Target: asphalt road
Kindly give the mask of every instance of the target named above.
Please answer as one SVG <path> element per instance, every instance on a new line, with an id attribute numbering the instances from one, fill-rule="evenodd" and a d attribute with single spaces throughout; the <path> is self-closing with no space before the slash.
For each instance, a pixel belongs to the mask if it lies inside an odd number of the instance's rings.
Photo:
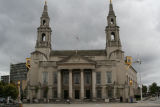
<path id="1" fill-rule="evenodd" d="M 23 107 L 160 107 L 160 104 L 148 103 L 137 103 L 131 104 L 125 103 L 127 104 L 24 104 Z"/>

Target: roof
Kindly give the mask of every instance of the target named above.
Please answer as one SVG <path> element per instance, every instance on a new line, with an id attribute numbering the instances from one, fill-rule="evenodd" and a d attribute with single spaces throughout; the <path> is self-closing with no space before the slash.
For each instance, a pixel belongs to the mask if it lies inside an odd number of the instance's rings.
<path id="1" fill-rule="evenodd" d="M 84 56 L 99 56 L 106 55 L 106 51 L 104 50 L 55 50 L 50 52 L 52 53 L 49 55 L 54 56 L 69 56 L 77 54 L 77 55 Z"/>

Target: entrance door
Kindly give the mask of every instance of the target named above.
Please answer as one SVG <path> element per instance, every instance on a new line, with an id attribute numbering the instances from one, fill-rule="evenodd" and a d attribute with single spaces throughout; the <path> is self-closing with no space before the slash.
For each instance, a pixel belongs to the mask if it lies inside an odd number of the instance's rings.
<path id="1" fill-rule="evenodd" d="M 86 90 L 86 99 L 90 99 L 90 90 Z"/>
<path id="2" fill-rule="evenodd" d="M 68 90 L 64 90 L 64 99 L 68 99 L 69 97 L 69 95 Z"/>
<path id="3" fill-rule="evenodd" d="M 75 90 L 75 99 L 80 99 L 80 91 L 79 90 Z"/>

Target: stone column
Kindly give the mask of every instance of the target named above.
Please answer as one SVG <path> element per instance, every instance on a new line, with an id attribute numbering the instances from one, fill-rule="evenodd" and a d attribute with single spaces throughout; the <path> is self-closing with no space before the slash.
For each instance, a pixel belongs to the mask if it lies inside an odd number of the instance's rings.
<path id="1" fill-rule="evenodd" d="M 82 69 L 81 71 L 81 98 L 83 101 L 84 97 L 84 73 Z"/>
<path id="2" fill-rule="evenodd" d="M 92 99 L 94 100 L 96 97 L 96 73 L 94 69 L 92 72 Z"/>
<path id="3" fill-rule="evenodd" d="M 58 70 L 58 76 L 57 74 L 58 78 L 57 77 L 58 81 L 58 85 L 57 83 L 58 87 L 57 85 L 58 98 L 61 99 L 61 72 L 62 71 Z"/>
<path id="4" fill-rule="evenodd" d="M 72 94 L 72 70 L 69 70 L 69 97 L 71 100 L 73 95 Z"/>

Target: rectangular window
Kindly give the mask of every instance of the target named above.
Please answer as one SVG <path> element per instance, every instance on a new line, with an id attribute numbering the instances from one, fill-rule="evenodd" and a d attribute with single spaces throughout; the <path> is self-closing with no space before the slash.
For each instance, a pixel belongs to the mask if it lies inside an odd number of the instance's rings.
<path id="1" fill-rule="evenodd" d="M 85 75 L 85 82 L 86 84 L 90 84 L 91 78 L 91 73 L 87 72 Z"/>
<path id="2" fill-rule="evenodd" d="M 54 93 L 53 98 L 57 98 L 57 90 L 54 90 L 53 93 L 53 95 Z"/>
<path id="3" fill-rule="evenodd" d="M 63 84 L 68 84 L 69 82 L 69 72 L 68 71 L 64 71 L 63 74 Z"/>
<path id="4" fill-rule="evenodd" d="M 96 72 L 96 82 L 97 84 L 101 84 L 101 72 Z"/>
<path id="5" fill-rule="evenodd" d="M 74 73 L 74 84 L 80 84 L 80 74 L 78 73 Z"/>
<path id="6" fill-rule="evenodd" d="M 107 72 L 107 83 L 112 83 L 112 72 Z"/>
<path id="7" fill-rule="evenodd" d="M 53 72 L 53 83 L 56 84 L 57 84 L 57 72 Z"/>
<path id="8" fill-rule="evenodd" d="M 48 72 L 43 72 L 43 84 L 47 84 L 48 82 Z"/>
<path id="9" fill-rule="evenodd" d="M 98 89 L 97 92 L 97 98 L 101 98 L 101 93 L 102 95 L 101 90 L 102 89 Z"/>
<path id="10" fill-rule="evenodd" d="M 108 97 L 111 98 L 112 98 L 112 89 L 108 89 Z"/>

